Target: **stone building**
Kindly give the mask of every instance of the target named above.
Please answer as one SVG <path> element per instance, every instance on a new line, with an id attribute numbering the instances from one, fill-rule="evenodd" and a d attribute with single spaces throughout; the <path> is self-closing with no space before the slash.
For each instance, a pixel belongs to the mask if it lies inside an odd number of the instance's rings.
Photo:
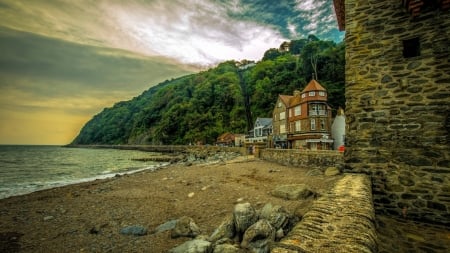
<path id="1" fill-rule="evenodd" d="M 288 115 L 287 114 L 287 108 L 291 99 L 294 96 L 284 95 L 279 95 L 273 111 L 272 126 L 273 124 L 272 142 L 271 147 L 284 148 L 288 148 L 287 136 L 288 130 L 287 119 Z"/>
<path id="2" fill-rule="evenodd" d="M 372 178 L 374 205 L 378 213 L 382 213 L 435 223 L 450 224 L 450 55 L 450 0 L 333 0 L 340 29 L 345 30 L 346 56 L 346 121 L 349 129 L 346 135 L 345 168 L 346 172 L 368 173 Z"/>
<path id="3" fill-rule="evenodd" d="M 327 97 L 328 95 L 326 89 L 315 80 L 311 80 L 301 92 L 296 91 L 290 101 L 287 109 L 288 127 L 288 137 L 289 147 L 294 148 L 302 148 L 314 150 L 325 150 L 332 149 L 332 145 L 333 141 L 330 137 L 331 129 L 331 109 L 327 103 Z"/>

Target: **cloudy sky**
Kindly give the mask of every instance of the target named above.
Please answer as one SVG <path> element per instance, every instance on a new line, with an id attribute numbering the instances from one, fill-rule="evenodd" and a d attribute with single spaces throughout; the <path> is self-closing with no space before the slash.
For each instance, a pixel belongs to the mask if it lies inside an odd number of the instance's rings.
<path id="1" fill-rule="evenodd" d="M 159 82 L 211 67 L 224 60 L 241 59 L 260 60 L 267 49 L 276 48 L 284 41 L 303 38 L 312 33 L 322 39 L 329 39 L 340 42 L 344 34 L 338 31 L 331 0 L 126 0 L 0 0 L 0 144 L 69 144 L 87 121 L 95 114 L 119 101 L 131 99 Z"/>

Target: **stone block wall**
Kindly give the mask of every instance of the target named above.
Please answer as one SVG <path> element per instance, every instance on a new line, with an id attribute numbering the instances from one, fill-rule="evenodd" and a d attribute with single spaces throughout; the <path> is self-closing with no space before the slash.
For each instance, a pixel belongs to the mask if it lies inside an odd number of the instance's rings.
<path id="1" fill-rule="evenodd" d="M 339 152 L 335 151 L 312 151 L 306 150 L 284 149 L 261 149 L 259 152 L 259 156 L 261 159 L 282 164 L 288 166 L 300 167 L 307 168 L 319 168 L 324 169 L 329 166 L 335 166 L 339 164 L 343 164 L 343 154 Z"/>
<path id="2" fill-rule="evenodd" d="M 399 0 L 345 0 L 346 52 L 346 119 L 348 126 L 344 171 L 371 174 L 375 208 L 377 212 L 435 223 L 450 224 L 450 61 L 450 12 L 431 6 L 424 7 L 419 16 L 413 18 Z"/>
<path id="3" fill-rule="evenodd" d="M 270 250 L 274 253 L 315 252 L 331 253 L 338 252 L 356 253 L 365 252 L 369 253 L 373 252 L 377 252 L 377 236 L 374 223 L 375 215 L 372 203 L 371 184 L 368 176 L 359 174 L 346 174 L 341 178 L 331 190 L 314 202 L 311 208 L 303 217 L 301 222 L 297 223 L 291 232 Z"/>

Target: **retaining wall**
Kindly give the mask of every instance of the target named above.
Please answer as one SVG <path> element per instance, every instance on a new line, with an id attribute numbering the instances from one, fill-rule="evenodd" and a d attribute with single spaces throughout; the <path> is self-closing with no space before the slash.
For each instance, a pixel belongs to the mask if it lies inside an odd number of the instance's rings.
<path id="1" fill-rule="evenodd" d="M 300 167 L 309 168 L 325 168 L 329 166 L 335 166 L 343 163 L 343 153 L 335 151 L 330 151 L 326 150 L 320 151 L 299 150 L 293 149 L 260 149 L 259 152 L 259 156 L 261 159 L 282 164 L 288 166 Z"/>
<path id="2" fill-rule="evenodd" d="M 374 224 L 375 216 L 372 202 L 371 185 L 370 179 L 367 175 L 359 174 L 346 174 L 343 178 L 338 181 L 332 190 L 324 195 L 314 202 L 312 208 L 305 214 L 303 218 L 283 240 L 272 248 L 271 253 L 317 252 L 326 253 L 344 252 L 348 253 L 355 252 L 377 252 L 376 233 L 376 229 Z"/>

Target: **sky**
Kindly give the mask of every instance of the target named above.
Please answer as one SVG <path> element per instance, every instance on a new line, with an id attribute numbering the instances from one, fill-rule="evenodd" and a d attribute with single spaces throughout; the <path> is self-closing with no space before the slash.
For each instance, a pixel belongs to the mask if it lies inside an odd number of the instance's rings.
<path id="1" fill-rule="evenodd" d="M 35 144 L 62 145 L 70 143 L 80 131 L 83 125 L 96 114 L 120 101 L 129 100 L 162 81 L 207 69 L 227 60 L 260 60 L 267 49 L 278 48 L 283 41 L 305 38 L 311 33 L 322 39 L 342 41 L 344 34 L 338 31 L 332 0 L 126 0 L 0 0 L 0 144 Z"/>

